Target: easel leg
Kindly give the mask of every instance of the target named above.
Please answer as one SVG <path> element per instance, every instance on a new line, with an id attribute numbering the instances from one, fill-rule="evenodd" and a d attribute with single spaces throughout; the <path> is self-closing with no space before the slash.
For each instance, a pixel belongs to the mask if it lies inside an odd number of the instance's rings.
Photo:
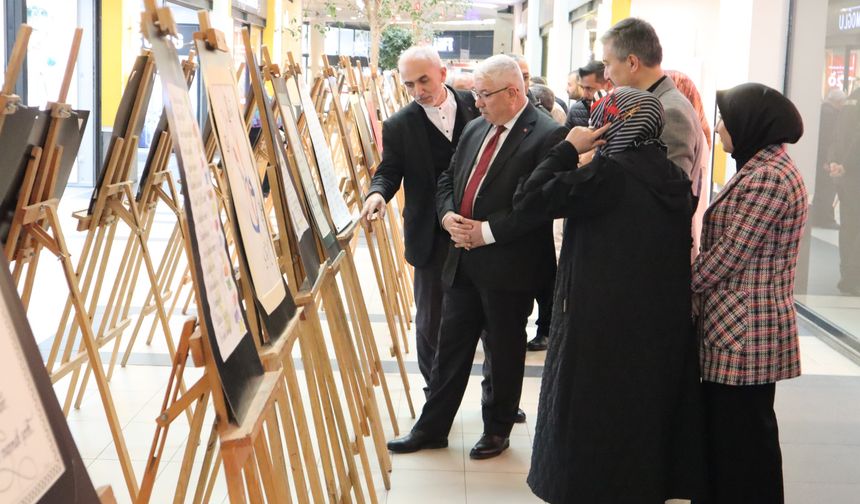
<path id="1" fill-rule="evenodd" d="M 48 206 L 49 222 L 54 231 L 55 238 L 61 253 L 61 260 L 79 325 L 83 330 L 83 341 L 90 361 L 92 365 L 101 398 L 115 445 L 123 473 L 131 499 L 135 501 L 138 491 L 137 483 L 125 443 L 120 423 L 115 410 L 111 394 L 101 364 L 100 356 L 96 347 L 92 330 L 77 284 L 77 276 L 72 267 L 55 208 Z"/>

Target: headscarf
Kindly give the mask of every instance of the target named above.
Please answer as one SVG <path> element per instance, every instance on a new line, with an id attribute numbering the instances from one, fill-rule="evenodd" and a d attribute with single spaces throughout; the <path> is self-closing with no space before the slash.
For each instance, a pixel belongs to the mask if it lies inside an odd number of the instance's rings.
<path id="1" fill-rule="evenodd" d="M 716 100 L 724 124 L 731 138 L 734 149 L 732 156 L 736 161 L 739 169 L 745 165 L 757 152 L 771 145 L 797 142 L 803 134 L 803 125 L 801 116 L 792 102 L 778 91 L 759 83 L 746 83 L 727 90 L 718 91 Z"/>
<path id="2" fill-rule="evenodd" d="M 706 117 L 704 113 L 704 109 L 700 94 L 695 84 L 691 78 L 682 72 L 673 70 L 668 70 L 664 73 L 671 78 L 679 92 L 686 97 L 693 107 L 698 117 L 707 142 L 709 149 L 712 147 L 711 131 Z"/>
<path id="3" fill-rule="evenodd" d="M 663 145 L 659 138 L 662 132 L 664 124 L 664 116 L 662 103 L 651 93 L 628 87 L 620 87 L 615 89 L 593 106 L 589 123 L 591 127 L 599 128 L 608 122 L 613 124 L 601 138 L 608 142 L 598 149 L 598 153 L 607 156 L 647 144 L 656 144 Z"/>

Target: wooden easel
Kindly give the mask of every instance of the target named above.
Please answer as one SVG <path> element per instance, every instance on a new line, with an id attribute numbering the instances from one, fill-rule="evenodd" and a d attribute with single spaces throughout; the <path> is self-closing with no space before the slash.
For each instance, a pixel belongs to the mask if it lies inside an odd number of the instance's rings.
<path id="1" fill-rule="evenodd" d="M 361 435 L 372 435 L 386 488 L 390 487 L 389 473 L 391 468 L 373 388 L 373 383 L 381 383 L 396 430 L 396 417 L 384 377 L 379 375 L 381 367 L 371 333 L 364 331 L 356 332 L 355 337 L 359 342 L 355 343 L 345 322 L 346 314 L 336 280 L 345 256 L 342 251 L 330 258 L 319 272 L 317 282 L 320 286 L 318 296 L 302 296 L 306 312 L 317 312 L 322 306 L 325 310 L 354 430 L 369 487 L 372 487 L 372 477 L 367 464 Z M 287 253 L 285 245 L 297 243 L 298 239 L 294 230 L 289 201 L 282 198 L 298 198 L 303 205 L 298 211 L 307 215 L 312 213 L 310 200 L 318 195 L 312 181 L 302 176 L 297 162 L 305 153 L 303 147 L 290 140 L 290 152 L 293 163 L 289 166 L 282 165 L 286 161 L 282 155 L 283 143 L 279 131 L 271 127 L 268 101 L 258 72 L 252 71 L 252 82 L 263 129 L 262 134 L 267 150 L 270 154 L 269 175 L 276 212 L 281 233 L 281 255 L 288 274 L 298 278 L 289 285 L 301 285 L 298 280 L 307 278 L 306 270 L 296 275 L 297 265 L 290 260 L 298 251 Z M 266 74 L 274 86 L 278 100 L 287 99 L 284 80 L 277 81 L 271 65 L 266 65 Z M 278 110 L 285 128 L 289 130 L 297 128 L 288 103 L 278 103 Z M 312 220 L 319 249 L 323 248 L 322 241 L 327 237 L 320 229 L 332 225 L 318 215 Z M 246 51 L 249 67 L 256 64 L 246 32 Z M 291 196 L 293 181 L 301 181 L 304 191 L 297 191 Z M 357 289 L 354 283 L 344 280 L 347 291 Z M 285 229 L 291 230 L 290 239 L 285 241 L 283 233 Z"/>
<path id="2" fill-rule="evenodd" d="M 396 415 L 384 374 L 360 286 L 357 282 L 357 275 L 351 253 L 347 254 L 339 247 L 326 247 L 326 256 L 333 269 L 335 276 L 340 276 L 345 291 L 342 297 L 335 284 L 331 284 L 341 301 L 346 300 L 353 323 L 353 335 L 360 350 L 362 369 L 374 385 L 381 387 L 389 412 L 390 419 L 395 432 L 399 431 Z M 290 92 L 283 77 L 279 75 L 279 69 L 275 68 L 268 59 L 268 52 L 264 53 L 266 76 L 275 91 L 276 109 L 284 127 L 289 148 L 292 170 L 303 189 L 301 193 L 316 225 L 317 235 L 320 242 L 335 231 L 332 216 L 315 186 L 314 170 L 322 182 L 322 174 L 311 168 L 309 155 L 304 145 L 294 116 Z M 354 223 L 343 231 L 352 234 Z M 346 328 L 344 335 L 350 334 Z M 261 93 L 263 88 L 258 86 Z M 346 257 L 345 261 L 339 258 Z"/>
<path id="3" fill-rule="evenodd" d="M 359 154 L 353 157 L 353 161 L 350 166 L 355 175 L 354 180 L 359 189 L 359 194 L 362 202 L 370 185 L 371 178 L 382 157 L 367 114 L 373 113 L 365 99 L 366 91 L 364 87 L 364 81 L 360 65 L 353 67 L 347 57 L 341 57 L 341 67 L 349 85 L 348 108 L 356 132 Z M 397 205 L 402 206 L 402 202 L 397 197 L 389 203 L 390 211 L 386 212 L 388 223 L 387 231 L 382 238 L 386 242 L 385 259 L 395 270 L 391 278 L 395 283 L 393 289 L 400 304 L 400 309 L 405 320 L 406 328 L 410 327 L 412 321 L 410 308 L 414 303 L 410 286 L 411 276 L 406 267 L 401 229 L 396 219 L 401 213 Z"/>
<path id="4" fill-rule="evenodd" d="M 358 130 L 365 162 L 359 165 L 367 170 L 366 178 L 370 180 L 382 158 L 381 143 L 381 126 L 373 86 L 373 71 L 367 81 L 372 87 L 366 86 L 360 61 L 357 62 L 351 75 L 355 75 L 358 83 L 358 107 L 352 107 L 356 121 L 360 121 Z M 393 212 L 387 212 L 386 216 L 389 224 L 389 236 L 394 249 L 395 265 L 398 271 L 399 285 L 407 307 L 406 312 L 408 323 L 412 321 L 411 312 L 408 308 L 414 305 L 413 291 L 410 287 L 414 281 L 411 269 L 405 259 L 405 249 L 402 225 L 398 216 L 402 215 L 400 209 L 404 207 L 404 196 L 402 188 L 396 193 L 392 207 Z M 349 60 L 344 57 L 342 62 L 349 66 Z"/>
<path id="5" fill-rule="evenodd" d="M 157 271 L 158 283 L 158 291 L 163 301 L 172 298 L 172 302 L 166 313 L 169 319 L 174 313 L 179 300 L 179 294 L 183 286 L 190 281 L 190 273 L 187 266 L 180 277 L 178 285 L 174 285 L 174 279 L 182 258 L 186 258 L 184 243 L 185 238 L 181 228 L 182 210 L 175 181 L 169 169 L 169 162 L 173 146 L 173 140 L 166 125 L 166 118 L 163 112 L 156 132 L 161 131 L 150 146 L 148 174 L 139 191 L 139 204 L 145 216 L 145 235 L 149 237 L 155 218 L 155 211 L 159 202 L 163 202 L 177 219 Z M 121 362 L 122 367 L 126 366 L 145 317 L 158 310 L 152 290 L 148 294 L 131 334 Z M 193 48 L 182 65 L 188 87 L 192 84 L 196 69 Z M 152 322 L 146 342 L 149 346 L 154 336 L 158 321 L 157 316 Z M 116 348 L 111 359 L 111 371 L 116 360 Z M 135 278 L 141 262 L 139 257 L 135 267 Z"/>
<path id="6" fill-rule="evenodd" d="M 340 271 L 347 296 L 355 334 L 364 334 L 364 340 L 368 347 L 368 351 L 374 358 L 375 371 L 384 379 L 384 374 L 376 350 L 367 308 L 355 265 L 354 253 L 350 245 L 354 240 L 356 234 L 356 222 L 354 221 L 339 233 L 337 238 L 345 255 L 343 266 Z M 305 144 L 313 144 L 315 148 L 308 151 L 309 159 L 314 161 L 320 180 L 325 180 L 326 175 L 322 173 L 322 168 L 314 149 L 329 149 L 326 141 L 320 146 L 313 140 L 308 122 L 310 117 L 319 121 L 316 110 L 311 106 L 312 100 L 301 77 L 300 68 L 295 63 L 291 52 L 288 53 L 289 62 L 285 76 L 291 77 L 302 101 L 302 116 L 298 126 L 307 134 Z M 410 412 L 413 418 L 415 414 L 410 392 L 410 386 L 399 342 L 396 328 L 391 317 L 387 317 L 391 342 L 390 353 L 397 361 Z M 264 48 L 264 58 L 266 62 L 266 76 L 277 78 L 278 69 L 269 62 Z M 399 426 L 392 415 L 394 433 L 399 434 Z M 335 229 L 333 216 L 328 212 L 329 221 Z M 323 191 L 321 197 L 326 198 L 326 191 Z M 330 205 L 325 205 L 327 211 Z"/>
<path id="7" fill-rule="evenodd" d="M 245 502 L 245 484 L 252 502 L 262 502 L 264 494 L 269 502 L 290 502 L 289 487 L 286 483 L 286 472 L 276 416 L 276 411 L 280 413 L 282 422 L 292 418 L 288 404 L 301 403 L 294 371 L 282 382 L 281 372 L 267 373 L 243 422 L 238 426 L 223 425 L 223 406 L 219 408 L 219 383 L 209 383 L 208 387 L 201 380 L 180 398 L 174 384 L 178 381 L 174 376 L 182 371 L 188 352 L 194 354 L 190 328 L 186 325 L 174 363 L 174 370 L 165 399 L 165 412 L 159 425 L 159 430 L 177 416 L 183 407 L 196 401 L 198 405 L 194 417 L 202 419 L 201 407 L 208 399 L 207 387 L 212 393 L 219 419 L 218 431 L 221 442 L 221 455 L 227 479 L 231 502 Z M 315 464 L 306 430 L 298 419 L 295 424 L 308 462 L 311 490 L 315 502 L 320 501 L 322 493 L 319 483 L 314 484 Z M 298 325 L 294 322 L 287 330 L 288 335 L 274 340 L 280 348 L 271 348 L 270 355 L 274 356 L 269 362 L 292 362 L 291 351 L 282 350 L 292 347 L 299 336 L 295 336 Z M 333 480 L 327 480 L 332 502 L 352 501 L 349 496 L 350 489 L 355 491 L 358 502 L 364 502 L 360 488 L 354 485 L 358 482 L 356 470 L 350 470 L 348 480 L 342 478 L 340 483 L 352 482 L 349 486 L 343 485 L 339 491 L 332 492 Z M 157 432 L 147 472 L 144 487 L 150 490 L 166 434 L 166 429 Z M 328 366 L 329 361 L 323 344 L 316 345 L 316 351 L 322 353 L 315 358 L 305 358 L 305 340 L 301 344 L 305 373 Z M 286 438 L 293 475 L 301 466 L 295 432 L 285 428 Z M 323 402 L 321 407 L 315 414 L 318 438 L 323 430 L 321 420 L 324 411 L 327 420 L 337 419 L 337 409 Z M 208 378 L 217 377 L 209 358 L 208 339 L 202 333 L 199 339 Z M 156 11 L 152 1 L 147 1 L 148 13 L 158 13 L 161 26 L 173 24 L 168 14 L 163 14 L 166 9 Z M 211 479 L 205 483 L 201 480 L 194 502 L 200 502 L 211 489 Z M 324 372 L 326 387 L 324 395 L 336 390 L 330 367 Z M 342 453 L 352 452 L 352 443 L 345 437 L 346 429 L 340 428 Z M 303 485 L 295 484 L 300 502 L 308 502 Z M 283 394 L 284 382 L 295 392 L 288 403 Z M 190 438 L 199 435 L 199 422 L 195 422 Z M 314 379 L 308 378 L 309 388 L 316 397 Z M 176 501 L 184 501 L 184 494 L 180 496 L 181 487 L 177 492 Z M 183 463 L 183 476 L 190 470 L 190 465 Z M 192 445 L 190 441 L 186 449 L 186 460 Z M 304 319 L 299 311 L 294 321 Z M 372 483 L 368 490 L 373 495 Z M 310 362 L 316 362 L 318 366 L 311 366 Z M 161 449 L 157 444 L 161 439 Z M 299 478 L 293 481 L 303 481 Z"/>
<path id="8" fill-rule="evenodd" d="M 22 24 L 19 29 L 13 49 L 8 63 L 6 67 L 3 86 L 0 92 L 0 133 L 4 124 L 6 115 L 13 113 L 20 102 L 20 97 L 14 94 L 15 86 L 26 56 L 28 41 L 33 28 L 28 25 Z"/>
<path id="9" fill-rule="evenodd" d="M 138 489 L 120 425 L 98 352 L 98 347 L 91 323 L 78 282 L 79 278 L 73 267 L 57 213 L 58 199 L 53 198 L 63 146 L 57 145 L 57 134 L 62 122 L 70 117 L 71 108 L 65 101 L 67 97 L 83 31 L 79 27 L 75 32 L 68 63 L 57 102 L 48 104 L 51 116 L 48 133 L 43 145 L 32 149 L 31 157 L 20 193 L 15 215 L 6 244 L 6 255 L 15 260 L 13 275 L 18 282 L 21 277 L 22 269 L 27 266 L 27 281 L 22 296 L 22 301 L 29 299 L 38 259 L 41 249 L 45 248 L 59 258 L 70 294 L 69 301 L 75 312 L 75 319 L 82 332 L 80 344 L 82 348 L 72 359 L 67 359 L 59 369 L 52 369 L 53 362 L 48 364 L 48 371 L 54 383 L 86 361 L 90 361 L 129 494 L 133 500 L 136 496 Z M 52 345 L 52 353 L 56 354 L 61 342 L 58 337 Z M 69 355 L 74 341 L 70 340 L 67 344 Z"/>
<path id="10" fill-rule="evenodd" d="M 408 351 L 406 306 L 400 291 L 400 284 L 398 280 L 395 260 L 385 225 L 379 219 L 368 223 L 362 223 L 378 286 L 387 318 L 397 319 L 404 348 Z M 326 83 L 327 91 L 331 94 L 332 106 L 338 130 L 338 138 L 342 147 L 343 157 L 350 180 L 348 192 L 350 198 L 359 209 L 362 205 L 366 196 L 366 188 L 369 184 L 369 178 L 361 179 L 362 172 L 357 168 L 359 163 L 352 144 L 352 133 L 358 127 L 350 128 L 350 123 L 341 107 L 341 97 L 338 87 L 329 80 Z M 326 62 L 323 69 L 329 77 L 334 78 L 334 71 Z M 356 125 L 355 119 L 351 125 Z"/>
<path id="11" fill-rule="evenodd" d="M 189 255 L 193 264 L 191 270 L 198 301 L 198 313 L 204 314 L 207 321 L 200 326 L 200 347 L 205 370 L 204 379 L 195 384 L 186 396 L 191 401 L 204 402 L 211 394 L 216 412 L 219 438 L 222 442 L 222 454 L 231 502 L 238 503 L 246 502 L 245 485 L 252 502 L 263 502 L 263 494 L 272 502 L 286 502 L 289 498 L 283 450 L 279 435 L 274 403 L 284 395 L 280 373 L 266 373 L 255 382 L 252 375 L 244 375 L 241 382 L 221 383 L 221 373 L 232 369 L 229 358 L 242 348 L 243 361 L 231 361 L 246 365 L 251 337 L 242 317 L 242 324 L 222 313 L 212 313 L 208 310 L 216 303 L 232 313 L 240 308 L 234 286 L 219 283 L 217 274 L 229 261 L 226 249 L 219 250 L 223 244 L 223 231 L 215 231 L 210 224 L 221 222 L 211 211 L 217 209 L 217 201 L 205 172 L 203 142 L 190 111 L 189 99 L 177 90 L 180 74 L 174 48 L 165 37 L 178 33 L 169 8 L 157 8 L 154 0 L 145 0 L 146 13 L 143 17 L 143 31 L 152 44 L 163 79 L 168 79 L 168 120 L 176 129 L 177 152 L 185 180 L 186 210 L 195 221 L 188 224 L 186 245 L 193 251 Z M 227 403 L 228 393 L 238 400 L 252 394 L 249 404 L 236 424 L 231 424 L 228 419 L 233 406 Z M 179 394 L 174 376 L 165 402 Z M 161 452 L 154 444 L 150 466 L 157 465 Z M 234 385 L 244 385 L 244 390 L 237 396 Z M 219 363 L 220 352 L 226 348 L 228 352 Z M 221 333 L 209 334 L 210 327 Z M 156 442 L 162 433 L 156 430 Z M 207 250 L 214 255 L 203 256 Z M 241 340 L 233 339 L 241 334 Z M 260 366 L 258 361 L 250 363 Z"/>
<path id="12" fill-rule="evenodd" d="M 107 165 L 92 208 L 73 213 L 78 222 L 78 231 L 88 231 L 76 272 L 83 279 L 82 294 L 90 297 L 89 314 L 94 319 L 111 254 L 115 235 L 121 223 L 128 227 L 130 235 L 124 250 L 116 278 L 107 303 L 105 315 L 98 327 L 96 344 L 100 347 L 114 340 L 110 369 L 112 371 L 123 332 L 130 324 L 129 313 L 141 260 L 145 266 L 158 317 L 166 340 L 168 351 L 172 357 L 175 350 L 168 319 L 159 288 L 159 281 L 148 247 L 148 230 L 133 193 L 132 169 L 136 165 L 138 129 L 152 90 L 151 85 L 155 70 L 153 61 L 147 52 L 138 60 L 143 63 L 141 72 L 124 129 L 113 140 L 106 157 Z M 69 410 L 80 374 L 80 366 L 73 368 L 68 394 L 64 406 L 65 411 Z M 75 407 L 80 406 L 90 373 L 88 366 L 82 379 Z M 68 302 L 56 336 L 59 341 L 64 336 L 70 306 Z M 54 347 L 47 361 L 52 365 L 58 357 Z M 78 329 L 77 324 L 72 323 L 69 339 L 74 339 Z M 68 359 L 72 350 L 67 346 L 62 358 L 62 363 Z"/>

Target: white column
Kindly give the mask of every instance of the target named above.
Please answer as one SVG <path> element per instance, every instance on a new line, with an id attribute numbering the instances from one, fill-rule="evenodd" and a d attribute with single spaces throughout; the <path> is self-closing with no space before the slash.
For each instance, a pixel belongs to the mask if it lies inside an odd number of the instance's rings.
<path id="1" fill-rule="evenodd" d="M 567 8 L 568 2 L 557 1 L 553 2 L 553 14 L 552 29 L 550 33 L 549 48 L 549 62 L 547 66 L 547 84 L 559 98 L 567 100 L 566 86 L 567 82 L 567 76 L 570 70 L 571 52 L 571 25 L 568 19 L 569 12 Z"/>
<path id="2" fill-rule="evenodd" d="M 537 0 L 532 0 L 529 4 L 527 11 L 528 15 L 526 28 L 527 30 L 527 47 L 524 48 L 525 51 L 524 56 L 532 72 L 537 75 L 540 70 L 542 55 L 542 43 L 539 22 L 540 6 L 541 2 Z"/>
<path id="3" fill-rule="evenodd" d="M 317 76 L 321 72 L 322 66 L 322 58 L 324 54 L 325 39 L 325 35 L 311 25 L 309 28 L 309 58 L 310 74 L 313 76 Z"/>

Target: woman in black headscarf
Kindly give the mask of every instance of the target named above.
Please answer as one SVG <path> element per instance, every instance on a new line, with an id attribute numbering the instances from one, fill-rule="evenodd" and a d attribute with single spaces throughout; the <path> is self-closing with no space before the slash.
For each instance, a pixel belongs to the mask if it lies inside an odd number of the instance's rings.
<path id="1" fill-rule="evenodd" d="M 724 148 L 736 160 L 738 169 L 707 210 L 703 218 L 702 249 L 693 266 L 692 291 L 698 295 L 699 331 L 706 427 L 706 450 L 710 503 L 746 503 L 767 504 L 783 502 L 783 485 L 777 423 L 773 408 L 776 381 L 795 377 L 801 374 L 793 293 L 798 248 L 807 215 L 807 195 L 801 176 L 782 144 L 796 142 L 804 132 L 801 117 L 792 103 L 779 92 L 760 84 L 750 83 L 716 93 L 721 119 L 716 126 Z"/>
<path id="2" fill-rule="evenodd" d="M 658 141 L 664 122 L 662 105 L 652 94 L 629 88 L 618 88 L 598 104 L 591 116 L 592 125 L 600 129 L 575 128 L 534 171 L 515 196 L 515 210 L 550 218 L 567 218 L 558 272 L 550 343 L 544 368 L 529 483 L 536 496 L 553 503 L 661 504 L 669 498 L 692 498 L 701 472 L 696 341 L 690 317 L 690 255 L 691 183 L 682 170 L 667 159 L 665 146 Z M 591 163 L 578 168 L 578 151 L 588 151 L 602 133 L 601 145 Z"/>

